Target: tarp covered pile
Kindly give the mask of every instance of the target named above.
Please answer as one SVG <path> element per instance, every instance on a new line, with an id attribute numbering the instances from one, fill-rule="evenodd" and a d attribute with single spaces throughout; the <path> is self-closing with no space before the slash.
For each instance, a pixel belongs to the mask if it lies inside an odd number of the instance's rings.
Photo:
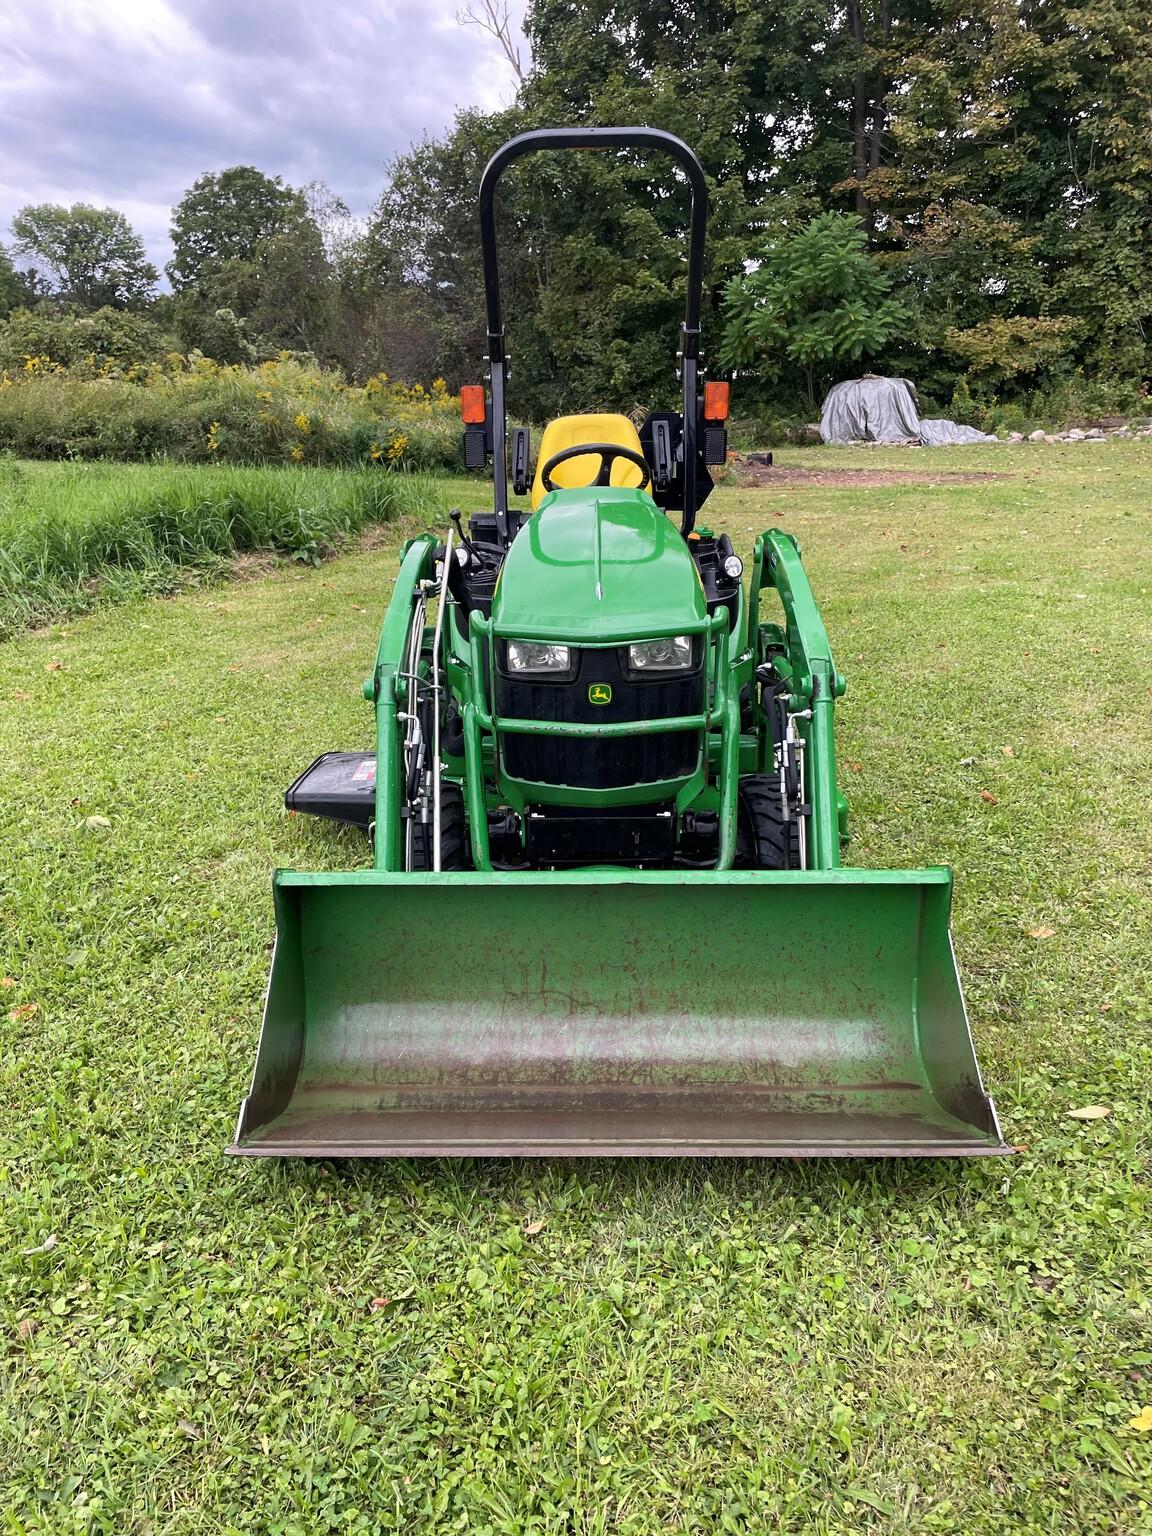
<path id="1" fill-rule="evenodd" d="M 996 437 L 945 419 L 920 418 L 915 387 L 908 379 L 868 376 L 860 379 L 844 381 L 833 386 L 823 402 L 820 429 L 822 440 L 829 444 L 867 443 L 936 446 L 997 442 Z"/>

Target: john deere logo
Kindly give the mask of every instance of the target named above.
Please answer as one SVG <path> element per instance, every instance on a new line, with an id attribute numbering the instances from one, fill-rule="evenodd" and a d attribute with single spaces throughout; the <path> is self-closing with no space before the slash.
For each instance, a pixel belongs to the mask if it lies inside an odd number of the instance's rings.
<path id="1" fill-rule="evenodd" d="M 606 705 L 610 703 L 613 696 L 612 687 L 605 683 L 592 683 L 588 689 L 588 699 L 591 704 L 598 705 Z"/>

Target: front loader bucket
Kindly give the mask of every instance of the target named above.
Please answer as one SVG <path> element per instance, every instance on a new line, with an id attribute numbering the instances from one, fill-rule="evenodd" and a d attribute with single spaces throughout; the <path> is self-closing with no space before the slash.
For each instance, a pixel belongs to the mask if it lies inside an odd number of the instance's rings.
<path id="1" fill-rule="evenodd" d="M 251 1155 L 323 1156 L 534 1155 L 942 1156 L 1005 1153 L 993 1105 L 981 1085 L 949 937 L 950 873 L 930 871 L 717 874 L 602 870 L 523 875 L 306 874 L 281 871 L 276 878 L 278 937 L 256 1069 L 231 1151 Z"/>

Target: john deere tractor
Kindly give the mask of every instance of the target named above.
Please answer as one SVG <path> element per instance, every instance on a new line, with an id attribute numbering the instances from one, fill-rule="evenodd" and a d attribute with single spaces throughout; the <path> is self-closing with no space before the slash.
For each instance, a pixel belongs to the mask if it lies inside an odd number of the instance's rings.
<path id="1" fill-rule="evenodd" d="M 492 468 L 492 505 L 406 545 L 365 693 L 375 710 L 375 751 L 324 753 L 286 792 L 290 808 L 359 824 L 371 835 L 373 866 L 342 873 L 276 872 L 277 940 L 256 1069 L 231 1151 L 255 1155 L 990 1155 L 1006 1150 L 974 1056 L 949 937 L 950 871 L 842 869 L 847 812 L 836 785 L 833 714 L 844 688 L 793 537 L 775 528 L 756 539 L 747 568 L 726 535 L 696 526 L 714 466 L 726 460 L 727 383 L 703 378 L 699 311 L 708 196 L 700 162 L 680 139 L 643 127 L 528 132 L 503 146 L 485 169 L 478 196 L 488 327 L 488 383 L 462 391 L 465 464 Z M 639 428 L 619 414 L 564 416 L 546 425 L 533 471 L 528 431 L 506 427 L 506 367 L 493 198 L 501 174 L 524 154 L 547 149 L 662 151 L 680 167 L 691 195 L 685 309 L 677 360 L 681 409 L 653 411 Z M 530 509 L 510 506 L 508 483 Z"/>

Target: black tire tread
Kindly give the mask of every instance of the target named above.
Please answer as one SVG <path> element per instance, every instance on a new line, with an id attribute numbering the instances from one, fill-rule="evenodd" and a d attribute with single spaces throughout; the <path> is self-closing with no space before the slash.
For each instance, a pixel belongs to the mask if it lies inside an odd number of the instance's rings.
<path id="1" fill-rule="evenodd" d="M 449 782 L 442 782 L 440 795 L 441 807 L 441 859 L 442 871 L 462 870 L 469 867 L 470 840 L 468 834 L 463 794 L 459 785 Z M 417 822 L 413 828 L 412 855 L 412 871 L 431 872 L 433 867 L 433 839 L 431 823 L 425 824 Z"/>
<path id="2" fill-rule="evenodd" d="M 796 820 L 784 820 L 779 780 L 777 776 L 753 775 L 741 779 L 738 788 L 738 809 L 737 848 L 734 862 L 736 868 L 782 870 L 799 868 L 799 840 Z"/>

